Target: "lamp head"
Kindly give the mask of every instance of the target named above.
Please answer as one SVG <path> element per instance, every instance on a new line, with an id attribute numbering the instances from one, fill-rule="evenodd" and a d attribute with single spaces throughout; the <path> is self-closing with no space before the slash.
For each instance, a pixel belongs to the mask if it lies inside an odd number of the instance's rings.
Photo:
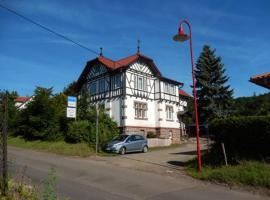
<path id="1" fill-rule="evenodd" d="M 178 32 L 179 33 L 173 36 L 173 40 L 177 42 L 182 42 L 187 41 L 190 37 L 190 36 L 184 33 L 184 28 L 183 30 L 182 25 L 180 25 Z"/>

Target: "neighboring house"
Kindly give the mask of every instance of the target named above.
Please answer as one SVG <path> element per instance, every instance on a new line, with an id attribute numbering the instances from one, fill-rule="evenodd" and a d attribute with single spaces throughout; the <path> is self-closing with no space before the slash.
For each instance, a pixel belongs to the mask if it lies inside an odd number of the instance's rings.
<path id="1" fill-rule="evenodd" d="M 26 108 L 26 106 L 31 100 L 32 102 L 32 97 L 18 97 L 13 101 L 15 101 L 15 105 L 18 109 L 22 109 Z"/>
<path id="2" fill-rule="evenodd" d="M 254 83 L 260 86 L 264 87 L 268 89 L 270 89 L 270 72 L 269 72 L 267 73 L 266 73 L 254 76 L 250 78 L 250 82 Z"/>
<path id="3" fill-rule="evenodd" d="M 116 121 L 122 133 L 140 132 L 146 135 L 151 132 L 162 138 L 171 138 L 173 143 L 180 143 L 180 124 L 177 118 L 177 112 L 183 110 L 188 104 L 183 98 L 180 102 L 179 95 L 183 95 L 179 92 L 179 88 L 183 86 L 183 83 L 164 77 L 159 70 L 151 58 L 149 58 L 139 53 L 136 54 L 116 61 L 107 58 L 102 55 L 90 61 L 88 61 L 77 82 L 77 91 L 80 92 L 83 88 L 89 90 L 91 95 L 90 103 L 94 104 L 98 103 L 103 105 L 108 115 Z"/>

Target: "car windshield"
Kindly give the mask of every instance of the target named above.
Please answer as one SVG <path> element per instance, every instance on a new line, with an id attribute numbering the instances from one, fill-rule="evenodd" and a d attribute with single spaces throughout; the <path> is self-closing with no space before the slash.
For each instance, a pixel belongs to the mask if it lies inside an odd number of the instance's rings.
<path id="1" fill-rule="evenodd" d="M 120 135 L 116 137 L 112 140 L 115 141 L 123 141 L 129 136 L 127 135 Z"/>

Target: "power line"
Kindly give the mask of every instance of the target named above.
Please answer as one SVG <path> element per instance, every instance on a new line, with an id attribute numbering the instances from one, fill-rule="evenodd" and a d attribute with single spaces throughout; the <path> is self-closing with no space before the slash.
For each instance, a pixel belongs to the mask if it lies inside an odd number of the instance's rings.
<path id="1" fill-rule="evenodd" d="M 46 27 L 46 26 L 39 23 L 21 14 L 16 11 L 5 6 L 0 3 L 0 7 L 21 18 L 43 29 L 55 35 L 72 43 L 88 51 L 89 51 L 94 54 L 100 56 L 102 56 L 102 48 L 100 49 L 100 53 L 96 52 L 98 51 L 93 50 L 82 44 L 73 40 L 66 36 L 55 31 L 50 28 Z M 118 61 L 113 61 L 116 63 L 121 65 L 122 63 Z"/>
<path id="2" fill-rule="evenodd" d="M 0 3 L 0 7 L 21 18 L 41 28 L 51 33 L 76 45 L 88 51 L 89 51 L 94 54 L 99 55 L 99 53 L 94 50 L 93 50 L 82 44 L 73 40 L 68 37 L 53 30 L 52 29 L 45 26 L 25 16 L 21 14 L 16 11 L 9 8 L 1 4 Z"/>

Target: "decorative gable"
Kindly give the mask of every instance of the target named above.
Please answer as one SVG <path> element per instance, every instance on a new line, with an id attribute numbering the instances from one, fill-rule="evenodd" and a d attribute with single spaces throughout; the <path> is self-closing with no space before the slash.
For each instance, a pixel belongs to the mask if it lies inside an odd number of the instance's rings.
<path id="1" fill-rule="evenodd" d="M 105 66 L 101 65 L 96 65 L 92 67 L 91 68 L 88 75 L 88 79 L 90 79 L 94 77 L 98 76 L 107 72 L 107 70 Z"/>
<path id="2" fill-rule="evenodd" d="M 135 70 L 139 72 L 151 75 L 153 75 L 152 71 L 150 69 L 145 63 L 140 62 L 136 62 L 130 65 L 130 69 Z"/>

